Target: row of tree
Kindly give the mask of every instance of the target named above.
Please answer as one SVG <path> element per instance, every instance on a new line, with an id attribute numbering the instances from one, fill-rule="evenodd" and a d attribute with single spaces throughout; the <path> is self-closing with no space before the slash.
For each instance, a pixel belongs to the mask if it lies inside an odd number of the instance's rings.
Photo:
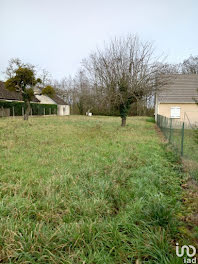
<path id="1" fill-rule="evenodd" d="M 73 113 L 85 114 L 87 112 L 91 111 L 95 114 L 112 115 L 121 115 L 123 127 L 126 123 L 126 119 L 127 115 L 144 114 L 148 114 L 148 110 L 152 113 L 154 102 L 154 93 L 170 81 L 170 74 L 198 74 L 198 57 L 191 56 L 179 64 L 168 64 L 163 62 L 164 58 L 155 57 L 154 50 L 152 44 L 148 42 L 143 42 L 136 36 L 131 35 L 125 38 L 113 39 L 110 43 L 106 44 L 102 50 L 98 50 L 90 54 L 88 58 L 83 60 L 82 65 L 82 69 L 78 72 L 74 78 L 65 78 L 55 84 L 57 93 L 65 99 L 71 106 Z"/>
<path id="2" fill-rule="evenodd" d="M 24 64 L 13 60 L 6 71 L 8 78 L 6 85 L 8 89 L 17 89 L 21 92 L 25 102 L 29 102 L 32 95 L 32 86 L 37 85 L 43 88 L 47 86 L 44 91 L 52 96 L 54 92 L 65 100 L 71 107 L 72 113 L 77 114 L 84 114 L 91 111 L 95 114 L 110 115 L 119 115 L 122 119 L 122 126 L 126 125 L 126 117 L 131 114 L 138 114 L 138 109 L 141 114 L 148 110 L 152 109 L 154 96 L 155 92 L 170 81 L 170 74 L 182 73 L 187 74 L 191 73 L 198 74 L 198 57 L 191 57 L 185 60 L 180 64 L 167 64 L 163 62 L 163 58 L 155 57 L 154 50 L 152 44 L 148 42 L 143 42 L 136 36 L 130 35 L 125 38 L 115 38 L 105 45 L 103 49 L 99 49 L 90 54 L 88 58 L 82 61 L 82 68 L 79 70 L 74 78 L 66 77 L 60 81 L 52 80 L 48 72 L 44 70 L 40 78 L 36 78 L 35 68 L 31 65 Z"/>

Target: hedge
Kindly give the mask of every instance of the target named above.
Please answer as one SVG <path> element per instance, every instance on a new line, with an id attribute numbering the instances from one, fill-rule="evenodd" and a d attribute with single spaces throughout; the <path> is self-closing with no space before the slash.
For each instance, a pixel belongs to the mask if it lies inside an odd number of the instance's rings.
<path id="1" fill-rule="evenodd" d="M 57 114 L 57 105 L 53 104 L 44 104 L 34 103 L 30 103 L 32 111 L 32 115 L 44 115 Z M 24 102 L 17 102 L 11 101 L 13 102 L 4 101 L 0 101 L 0 109 L 1 107 L 5 108 L 9 108 L 10 110 L 10 116 L 22 116 L 23 112 L 23 109 L 25 109 L 25 105 Z M 14 110 L 14 114 L 13 112 Z"/>

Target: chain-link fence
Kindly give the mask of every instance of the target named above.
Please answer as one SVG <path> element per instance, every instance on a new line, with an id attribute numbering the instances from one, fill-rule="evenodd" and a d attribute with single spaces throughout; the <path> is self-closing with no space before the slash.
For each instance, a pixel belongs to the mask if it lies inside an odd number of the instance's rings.
<path id="1" fill-rule="evenodd" d="M 165 137 L 173 147 L 176 152 L 184 158 L 184 159 L 188 164 L 192 173 L 198 181 L 198 126 L 194 125 L 187 121 L 186 122 L 182 122 L 176 119 L 170 118 L 168 118 L 164 116 L 158 115 L 157 118 L 157 124 L 160 129 L 163 133 Z"/>

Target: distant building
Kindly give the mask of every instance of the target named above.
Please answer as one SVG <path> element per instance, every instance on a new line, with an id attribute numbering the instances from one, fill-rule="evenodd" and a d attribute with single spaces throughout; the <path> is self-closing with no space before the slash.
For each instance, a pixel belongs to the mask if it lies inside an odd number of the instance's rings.
<path id="1" fill-rule="evenodd" d="M 36 87 L 34 89 L 34 95 L 37 100 L 42 104 L 57 104 L 57 115 L 63 116 L 66 115 L 70 115 L 70 106 L 65 103 L 65 101 L 56 95 L 55 94 L 52 98 L 46 95 L 42 95 L 41 90 L 40 88 Z"/>
<path id="2" fill-rule="evenodd" d="M 57 105 L 57 115 L 63 116 L 66 115 L 70 115 L 70 106 L 65 103 L 65 101 L 60 98 L 56 95 L 54 95 L 51 99 L 49 96 L 43 95 L 41 93 L 41 89 L 40 89 L 36 87 L 34 90 L 34 96 L 33 96 L 31 101 L 32 103 L 49 104 L 53 104 Z M 0 101 L 15 102 L 23 102 L 23 99 L 20 93 L 15 91 L 10 91 L 5 88 L 5 83 L 0 81 Z M 9 116 L 9 112 L 7 108 L 7 110 L 6 116 Z M 4 109 L 4 113 L 6 110 L 6 109 Z"/>
<path id="3" fill-rule="evenodd" d="M 177 119 L 181 121 L 189 121 L 192 123 L 198 123 L 198 106 L 195 101 L 198 100 L 198 75 L 194 74 L 178 74 L 176 75 L 171 75 L 171 79 L 170 83 L 164 86 L 157 92 L 155 100 L 155 118 L 157 118 L 157 114 L 171 118 Z"/>
<path id="4" fill-rule="evenodd" d="M 0 101 L 14 101 L 23 102 L 23 100 L 22 96 L 19 92 L 13 91 L 9 91 L 9 90 L 5 88 L 5 86 L 4 82 L 0 81 Z M 39 101 L 34 95 L 31 102 L 34 102 L 39 103 Z"/>

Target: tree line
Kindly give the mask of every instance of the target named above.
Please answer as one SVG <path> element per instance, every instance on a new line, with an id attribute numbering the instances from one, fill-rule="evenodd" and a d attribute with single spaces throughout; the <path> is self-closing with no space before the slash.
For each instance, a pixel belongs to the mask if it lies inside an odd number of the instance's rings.
<path id="1" fill-rule="evenodd" d="M 156 57 L 153 46 L 150 42 L 143 42 L 136 36 L 130 35 L 124 38 L 115 38 L 105 45 L 103 49 L 99 49 L 92 53 L 87 58 L 82 61 L 82 68 L 79 70 L 74 78 L 68 77 L 63 79 L 55 84 L 56 90 L 71 106 L 72 113 L 77 114 L 84 114 L 90 111 L 95 114 L 106 115 L 119 115 L 122 119 L 122 125 L 124 126 L 128 115 L 138 115 L 153 113 L 154 96 L 155 92 L 170 81 L 169 74 L 198 74 L 198 56 L 192 56 L 178 64 L 173 64 L 163 63 L 164 58 Z"/>
<path id="2" fill-rule="evenodd" d="M 44 70 L 40 78 L 37 79 L 31 75 L 27 81 L 27 87 L 31 88 L 31 85 L 39 85 L 43 88 L 48 87 L 46 92 L 51 96 L 55 92 L 59 96 L 65 100 L 65 102 L 71 106 L 71 112 L 74 114 L 84 114 L 88 112 L 98 115 L 116 115 L 121 117 L 121 125 L 125 127 L 127 115 L 140 115 L 152 113 L 153 109 L 153 100 L 155 92 L 170 81 L 170 74 L 176 74 L 180 73 L 187 74 L 198 74 L 198 56 L 191 56 L 179 64 L 168 64 L 164 62 L 164 58 L 156 56 L 152 43 L 141 41 L 137 35 L 128 35 L 127 37 L 121 38 L 114 38 L 101 49 L 98 49 L 90 54 L 87 58 L 82 61 L 82 67 L 78 71 L 74 77 L 65 77 L 59 81 L 51 79 L 48 72 Z M 19 72 L 14 72 L 10 64 L 7 70 L 8 84 L 13 76 L 9 75 L 11 71 L 15 76 Z M 14 82 L 15 88 L 24 91 L 24 83 Z M 23 65 L 23 67 L 31 70 L 35 75 L 34 68 L 30 65 Z M 26 100 L 26 95 L 23 99 Z"/>

